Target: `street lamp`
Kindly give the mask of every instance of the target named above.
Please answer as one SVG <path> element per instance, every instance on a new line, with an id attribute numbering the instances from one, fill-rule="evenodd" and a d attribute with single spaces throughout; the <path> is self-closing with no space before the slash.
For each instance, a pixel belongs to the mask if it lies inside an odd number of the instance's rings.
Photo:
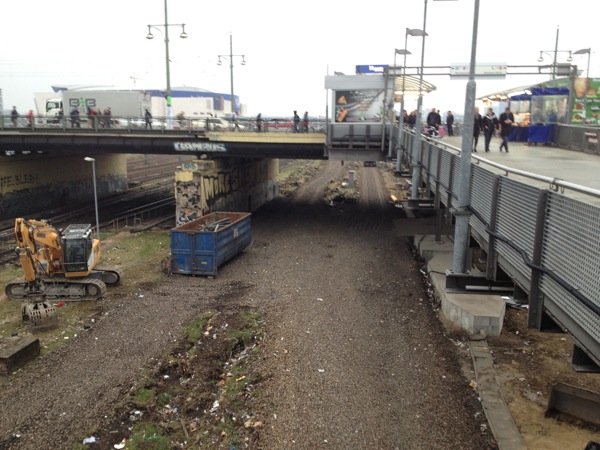
<path id="1" fill-rule="evenodd" d="M 99 241 L 100 237 L 100 231 L 99 220 L 98 205 L 97 192 L 96 183 L 95 160 L 95 159 L 90 157 L 86 157 L 83 159 L 87 162 L 91 162 L 92 163 L 93 175 L 93 187 L 94 191 L 95 209 L 97 238 Z"/>
<path id="2" fill-rule="evenodd" d="M 246 64 L 244 55 L 234 55 L 232 48 L 232 35 L 230 32 L 230 50 L 229 55 L 218 55 L 218 59 L 217 66 L 222 64 L 221 58 L 228 60 L 230 64 L 230 69 L 231 103 L 231 113 L 235 113 L 234 102 L 234 89 L 233 66 L 233 57 L 242 57 L 241 66 Z"/>
<path id="3" fill-rule="evenodd" d="M 146 39 L 152 40 L 154 37 L 151 31 L 152 28 L 160 31 L 158 27 L 164 27 L 164 38 L 166 53 L 166 94 L 165 92 L 167 108 L 166 106 L 167 125 L 167 129 L 172 129 L 172 121 L 171 94 L 170 71 L 169 43 L 168 30 L 168 26 L 182 26 L 182 31 L 179 38 L 186 39 L 188 36 L 185 31 L 185 24 L 168 24 L 168 15 L 167 0 L 164 0 L 164 24 L 152 25 L 148 25 L 148 32 Z"/>
<path id="4" fill-rule="evenodd" d="M 473 146 L 474 113 L 476 90 L 475 74 L 479 8 L 479 0 L 475 0 L 469 78 L 466 89 L 464 119 L 464 130 L 461 148 L 460 175 L 460 182 L 454 214 L 455 218 L 455 230 L 453 260 L 453 274 L 467 274 L 467 258 L 469 238 L 469 199 L 471 179 L 471 157 Z"/>
<path id="5" fill-rule="evenodd" d="M 420 36 L 424 38 L 428 34 L 424 31 L 419 29 L 412 29 L 406 28 L 405 37 L 405 44 L 404 49 L 395 49 L 394 62 L 394 68 L 396 64 L 395 59 L 397 54 L 403 55 L 402 89 L 402 93 L 400 109 L 400 117 L 398 127 L 398 145 L 396 157 L 396 171 L 400 172 L 400 145 L 402 144 L 404 131 L 403 129 L 404 121 L 404 116 L 403 116 L 405 101 L 405 90 L 406 68 L 406 56 L 412 53 L 407 50 L 407 42 L 408 36 Z"/>

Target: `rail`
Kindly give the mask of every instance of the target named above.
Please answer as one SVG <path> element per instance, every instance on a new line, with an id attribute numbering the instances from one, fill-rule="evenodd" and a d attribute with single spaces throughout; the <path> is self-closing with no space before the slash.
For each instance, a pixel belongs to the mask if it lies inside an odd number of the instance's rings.
<path id="1" fill-rule="evenodd" d="M 595 199 L 600 198 L 600 191 L 565 180 L 534 174 L 489 161 L 479 155 L 472 155 L 471 182 L 469 193 L 469 222 L 471 235 L 487 256 L 485 271 L 486 278 L 490 280 L 502 279 L 504 273 L 511 278 L 515 286 L 515 296 L 526 294 L 529 304 L 528 326 L 541 329 L 553 322 L 574 337 L 573 365 L 583 367 L 600 366 L 600 232 L 600 206 L 594 204 Z M 440 200 L 450 212 L 458 201 L 461 150 L 434 139 L 423 138 L 418 158 L 413 160 L 409 151 L 404 150 L 401 156 L 404 164 L 419 167 L 425 193 Z M 414 131 L 405 132 L 402 148 L 411 149 L 414 137 Z M 572 191 L 583 195 L 583 200 L 568 194 Z M 544 183 L 545 189 L 527 180 Z"/>
<path id="2" fill-rule="evenodd" d="M 9 115 L 0 116 L 0 131 L 18 131 L 23 132 L 41 130 L 67 131 L 80 133 L 91 132 L 113 132 L 117 130 L 130 133 L 197 133 L 218 131 L 219 132 L 259 132 L 255 119 L 243 117 L 239 118 L 234 122 L 227 118 L 209 117 L 187 117 L 171 119 L 171 127 L 167 126 L 168 122 L 166 117 L 154 117 L 147 123 L 143 117 L 123 116 L 97 116 L 89 117 L 85 115 L 72 117 L 42 116 L 34 117 L 31 122 L 22 116 L 13 118 Z M 262 120 L 260 132 L 295 132 L 291 119 L 287 118 L 274 117 Z M 325 133 L 325 120 L 317 119 L 309 122 L 306 132 L 313 133 Z"/>

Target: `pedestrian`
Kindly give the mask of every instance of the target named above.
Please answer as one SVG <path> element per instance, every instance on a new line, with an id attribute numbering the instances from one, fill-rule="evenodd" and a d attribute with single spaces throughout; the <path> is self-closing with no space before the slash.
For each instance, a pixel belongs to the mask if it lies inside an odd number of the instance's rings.
<path id="1" fill-rule="evenodd" d="M 416 119 L 417 111 L 415 110 L 413 110 L 407 118 L 406 121 L 407 125 L 411 128 L 415 128 L 414 127 L 416 123 Z"/>
<path id="2" fill-rule="evenodd" d="M 431 112 L 428 115 L 426 121 L 427 125 L 429 128 L 429 135 L 434 135 L 432 134 L 438 135 L 438 129 L 441 123 L 441 117 L 439 113 L 437 112 L 436 108 L 432 108 Z"/>
<path id="3" fill-rule="evenodd" d="M 63 126 L 64 112 L 62 106 L 57 113 L 59 126 L 61 127 Z"/>
<path id="4" fill-rule="evenodd" d="M 300 118 L 296 110 L 294 110 L 293 123 L 293 131 L 294 133 L 298 133 L 299 131 L 299 126 Z"/>
<path id="5" fill-rule="evenodd" d="M 256 122 L 257 132 L 261 132 L 262 130 L 262 124 L 263 122 L 261 113 L 259 113 L 256 118 Z"/>
<path id="6" fill-rule="evenodd" d="M 28 125 L 31 127 L 32 127 L 34 120 L 34 115 L 33 110 L 29 110 L 29 111 L 26 117 L 28 121 Z"/>
<path id="7" fill-rule="evenodd" d="M 447 114 L 446 120 L 446 124 L 448 135 L 449 136 L 454 136 L 453 129 L 454 117 L 451 111 L 448 111 Z"/>
<path id="8" fill-rule="evenodd" d="M 514 114 L 510 111 L 510 107 L 507 106 L 504 113 L 501 114 L 499 119 L 500 125 L 500 131 L 502 139 L 502 143 L 500 146 L 500 151 L 501 153 L 503 146 L 508 154 L 509 151 L 508 146 L 508 138 L 510 134 L 512 127 L 513 122 L 514 124 Z"/>
<path id="9" fill-rule="evenodd" d="M 108 107 L 103 111 L 105 126 L 107 128 L 111 128 L 111 109 L 112 108 Z"/>
<path id="10" fill-rule="evenodd" d="M 231 114 L 231 118 L 233 127 L 233 131 L 238 130 L 236 131 L 240 131 L 240 129 L 239 124 L 237 120 L 237 116 L 235 112 L 232 112 Z"/>
<path id="11" fill-rule="evenodd" d="M 308 126 L 309 122 L 308 113 L 307 110 L 304 114 L 302 122 L 302 130 L 304 133 L 308 133 Z"/>
<path id="12" fill-rule="evenodd" d="M 13 106 L 13 109 L 11 113 L 11 121 L 13 125 L 13 127 L 17 128 L 17 123 L 19 115 L 18 110 L 17 112 L 16 106 Z"/>
<path id="13" fill-rule="evenodd" d="M 145 110 L 144 116 L 145 122 L 145 129 L 149 128 L 152 129 L 152 122 L 151 124 L 152 115 L 148 109 L 147 107 Z"/>
<path id="14" fill-rule="evenodd" d="M 95 129 L 97 122 L 97 117 L 96 112 L 93 108 L 89 107 L 88 108 L 88 117 L 90 128 L 94 128 Z"/>
<path id="15" fill-rule="evenodd" d="M 479 108 L 475 106 L 474 110 L 474 114 L 473 137 L 473 152 L 477 152 L 477 149 L 478 139 L 481 132 L 482 126 L 482 117 L 480 113 L 479 112 Z"/>
<path id="16" fill-rule="evenodd" d="M 489 148 L 492 136 L 493 136 L 495 131 L 498 127 L 498 120 L 494 113 L 493 108 L 489 107 L 486 114 L 482 120 L 482 125 L 484 136 L 484 144 L 485 152 L 490 152 Z"/>
<path id="17" fill-rule="evenodd" d="M 77 107 L 75 107 L 70 111 L 71 127 L 74 128 L 80 128 L 80 115 L 79 111 Z"/>

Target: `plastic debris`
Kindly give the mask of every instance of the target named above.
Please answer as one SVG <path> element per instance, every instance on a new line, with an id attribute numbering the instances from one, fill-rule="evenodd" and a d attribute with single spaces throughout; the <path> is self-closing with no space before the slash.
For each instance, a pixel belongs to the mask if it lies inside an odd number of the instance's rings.
<path id="1" fill-rule="evenodd" d="M 113 447 L 118 450 L 125 448 L 126 444 L 126 438 L 123 438 L 121 442 L 117 444 L 114 444 Z"/>
<path id="2" fill-rule="evenodd" d="M 88 437 L 83 439 L 83 444 L 89 444 L 97 442 L 100 439 L 93 436 Z"/>

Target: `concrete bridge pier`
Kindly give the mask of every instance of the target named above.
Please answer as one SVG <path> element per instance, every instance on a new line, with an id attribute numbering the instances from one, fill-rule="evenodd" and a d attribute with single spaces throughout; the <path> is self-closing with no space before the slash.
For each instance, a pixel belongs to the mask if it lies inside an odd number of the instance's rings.
<path id="1" fill-rule="evenodd" d="M 208 213 L 216 211 L 230 211 L 251 212 L 267 202 L 275 198 L 278 194 L 279 159 L 224 159 L 222 160 L 197 160 L 183 164 L 175 174 L 176 216 L 178 225 L 188 222 Z"/>

